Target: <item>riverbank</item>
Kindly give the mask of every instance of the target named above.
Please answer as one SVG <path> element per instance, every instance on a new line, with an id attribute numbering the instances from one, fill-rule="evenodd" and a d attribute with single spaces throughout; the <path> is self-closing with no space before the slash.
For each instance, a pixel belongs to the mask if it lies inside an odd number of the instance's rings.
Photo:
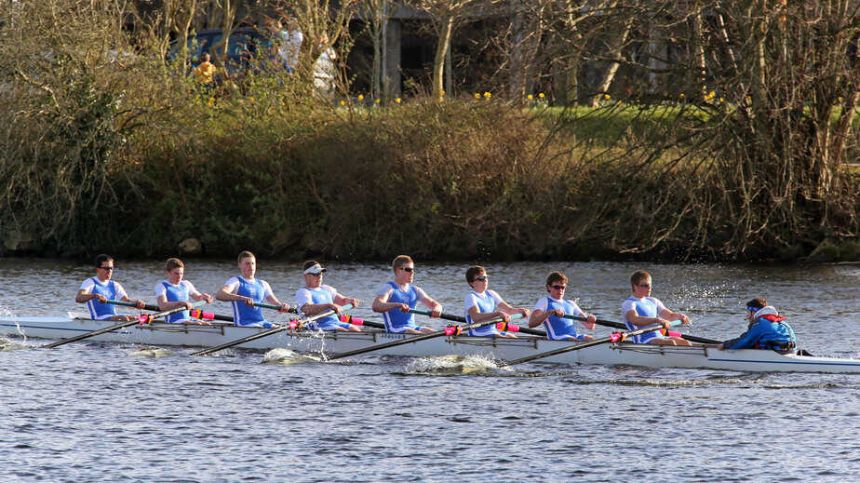
<path id="1" fill-rule="evenodd" d="M 350 260 L 384 260 L 403 252 L 435 260 L 655 259 L 660 260 L 800 260 L 813 254 L 816 260 L 858 260 L 849 232 L 856 217 L 850 213 L 791 239 L 764 237 L 740 245 L 734 240 L 732 210 L 720 213 L 699 203 L 720 187 L 702 167 L 714 162 L 691 141 L 676 141 L 692 120 L 702 125 L 708 122 L 689 108 L 651 108 L 610 103 L 595 109 L 520 109 L 501 102 L 450 101 L 443 104 L 418 100 L 385 108 L 327 107 L 257 90 L 214 100 L 178 86 L 153 102 L 144 122 L 124 132 L 112 128 L 126 117 L 112 107 L 114 99 L 89 104 L 92 119 L 72 133 L 50 125 L 17 125 L 20 136 L 33 128 L 55 139 L 18 151 L 17 163 L 5 164 L 6 190 L 0 238 L 3 254 L 77 257 L 105 251 L 126 257 L 181 255 L 232 257 L 239 249 L 252 249 L 265 256 L 297 260 L 310 256 Z"/>

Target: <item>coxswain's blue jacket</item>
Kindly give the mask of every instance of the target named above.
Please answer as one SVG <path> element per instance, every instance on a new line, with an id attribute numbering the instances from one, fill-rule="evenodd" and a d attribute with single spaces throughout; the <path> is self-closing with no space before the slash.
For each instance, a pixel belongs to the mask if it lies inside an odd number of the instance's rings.
<path id="1" fill-rule="evenodd" d="M 768 306 L 755 313 L 753 321 L 746 332 L 739 337 L 723 343 L 723 347 L 730 350 L 747 349 L 756 349 L 775 350 L 785 352 L 792 350 L 796 347 L 797 340 L 794 332 L 782 316 L 781 317 L 773 307 Z"/>

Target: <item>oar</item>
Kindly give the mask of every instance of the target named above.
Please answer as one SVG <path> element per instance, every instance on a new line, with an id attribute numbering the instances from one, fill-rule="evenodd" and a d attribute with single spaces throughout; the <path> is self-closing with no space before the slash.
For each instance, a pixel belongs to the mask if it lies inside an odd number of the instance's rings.
<path id="1" fill-rule="evenodd" d="M 544 337 L 546 336 L 546 332 L 536 329 L 529 328 L 503 322 L 497 323 L 497 329 L 501 331 L 516 332 L 523 332 L 521 333 L 536 335 Z M 466 317 L 445 313 L 441 313 L 439 318 L 447 320 L 465 323 Z M 426 310 L 410 309 L 410 313 L 428 316 L 431 316 L 431 312 Z"/>
<path id="2" fill-rule="evenodd" d="M 723 341 L 719 341 L 696 336 L 684 334 L 678 334 L 683 338 L 692 342 L 695 342 L 709 344 L 719 344 Z M 603 326 L 625 330 L 629 329 L 626 325 L 622 323 L 598 319 L 597 319 L 595 324 Z M 588 319 L 582 317 L 569 315 L 565 315 L 562 317 L 574 320 L 585 321 Z"/>
<path id="3" fill-rule="evenodd" d="M 474 323 L 466 326 L 451 326 L 439 331 L 384 343 L 364 348 L 333 355 L 327 358 L 330 360 L 334 360 L 375 351 L 410 343 L 418 342 L 443 336 L 454 336 L 459 335 L 464 332 L 486 326 L 493 325 L 503 320 L 500 316 L 486 321 Z M 510 316 L 511 319 L 517 319 L 522 317 L 521 313 Z"/>
<path id="4" fill-rule="evenodd" d="M 335 310 L 329 310 L 300 320 L 296 323 L 282 325 L 239 339 L 222 344 L 214 347 L 208 348 L 192 353 L 192 355 L 208 355 L 222 350 L 228 348 L 236 346 L 265 337 L 287 330 L 294 329 L 312 321 L 335 314 Z M 353 306 L 348 304 L 341 307 L 341 310 L 350 310 Z"/>
<path id="5" fill-rule="evenodd" d="M 137 324 L 146 324 L 151 322 L 156 319 L 184 311 L 185 307 L 178 308 L 153 314 L 141 314 L 137 319 L 123 322 L 119 324 L 89 332 L 73 337 L 67 339 L 63 339 L 43 346 L 45 348 L 54 348 L 69 343 L 100 335 Z M 193 307 L 201 306 L 207 302 L 203 301 L 197 301 L 192 304 Z"/>
<path id="6" fill-rule="evenodd" d="M 199 310 L 191 310 L 191 317 L 203 320 L 218 320 L 231 322 L 235 321 L 232 316 L 221 315 Z M 137 307 L 135 303 L 131 302 L 111 300 L 107 300 L 107 303 L 117 305 L 133 307 Z M 143 309 L 145 310 L 157 312 L 161 309 L 157 305 L 146 304 Z"/>
<path id="7" fill-rule="evenodd" d="M 258 307 L 270 309 L 275 310 L 280 310 L 281 306 L 265 303 L 258 303 L 254 302 L 253 305 Z M 287 312 L 297 314 L 298 312 L 298 307 L 290 307 L 287 311 Z"/>
<path id="8" fill-rule="evenodd" d="M 625 340 L 626 338 L 663 329 L 662 324 L 655 324 L 637 330 L 624 332 L 617 332 L 607 337 L 579 344 L 572 344 L 568 346 L 557 349 L 528 356 L 513 360 L 500 363 L 498 367 L 503 367 L 515 365 L 564 353 L 578 350 L 606 343 L 617 343 Z M 670 326 L 680 325 L 681 321 L 678 320 L 670 322 Z"/>

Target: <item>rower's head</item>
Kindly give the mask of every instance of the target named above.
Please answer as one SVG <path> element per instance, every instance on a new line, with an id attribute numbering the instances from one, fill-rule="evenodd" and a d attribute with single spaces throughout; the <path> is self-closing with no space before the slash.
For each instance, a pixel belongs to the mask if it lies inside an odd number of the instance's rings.
<path id="1" fill-rule="evenodd" d="M 488 286 L 488 277 L 485 267 L 475 265 L 468 268 L 465 276 L 468 283 L 475 291 L 480 293 L 486 290 Z"/>
<path id="2" fill-rule="evenodd" d="M 748 320 L 752 320 L 757 312 L 768 305 L 768 303 L 765 297 L 755 297 L 746 303 L 746 311 Z"/>
<path id="3" fill-rule="evenodd" d="M 630 282 L 632 291 L 635 297 L 640 298 L 650 296 L 652 288 L 652 278 L 650 272 L 640 270 L 634 272 L 631 276 Z"/>
<path id="4" fill-rule="evenodd" d="M 312 288 L 316 288 L 322 285 L 323 274 L 328 270 L 320 264 L 317 260 L 306 260 L 303 265 L 303 275 L 307 287 Z"/>
<path id="5" fill-rule="evenodd" d="M 555 271 L 549 274 L 546 281 L 546 288 L 551 297 L 557 299 L 561 299 L 564 297 L 565 291 L 569 281 L 568 277 L 563 272 Z"/>
<path id="6" fill-rule="evenodd" d="M 171 284 L 175 285 L 179 284 L 183 280 L 184 274 L 184 263 L 180 259 L 176 258 L 170 258 L 166 261 L 165 268 L 168 280 Z"/>
<path id="7" fill-rule="evenodd" d="M 395 280 L 399 283 L 409 283 L 413 282 L 415 266 L 413 259 L 407 255 L 399 255 L 393 260 L 392 265 L 393 271 L 395 275 Z"/>
<path id="8" fill-rule="evenodd" d="M 237 258 L 238 265 L 240 272 L 245 279 L 253 279 L 256 271 L 256 257 L 251 251 L 241 251 Z"/>
<path id="9" fill-rule="evenodd" d="M 114 264 L 114 260 L 112 256 L 105 254 L 98 254 L 95 259 L 95 265 L 98 279 L 102 281 L 106 281 L 111 279 L 115 267 Z"/>

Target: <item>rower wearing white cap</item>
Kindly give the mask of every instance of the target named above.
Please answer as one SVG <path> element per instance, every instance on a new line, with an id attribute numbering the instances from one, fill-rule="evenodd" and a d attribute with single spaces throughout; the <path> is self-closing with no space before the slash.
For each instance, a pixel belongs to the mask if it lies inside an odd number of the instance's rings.
<path id="1" fill-rule="evenodd" d="M 441 315 L 442 307 L 438 302 L 430 297 L 420 288 L 413 284 L 415 265 L 413 259 L 406 255 L 398 255 L 393 262 L 394 280 L 384 283 L 377 291 L 377 295 L 372 304 L 373 311 L 383 313 L 386 332 L 419 334 L 433 332 L 433 328 L 416 325 L 413 314 L 409 310 L 415 308 L 419 300 L 431 310 L 431 317 L 437 317 Z"/>
<path id="2" fill-rule="evenodd" d="M 255 305 L 267 301 L 272 304 L 280 306 L 279 312 L 287 312 L 291 306 L 281 302 L 274 294 L 269 284 L 262 280 L 255 278 L 256 268 L 256 257 L 251 251 L 242 251 L 238 257 L 238 264 L 240 271 L 240 275 L 229 278 L 216 296 L 216 300 L 231 302 L 233 307 L 234 324 L 238 326 L 269 327 L 273 325 L 264 318 L 261 308 Z"/>
<path id="3" fill-rule="evenodd" d="M 308 260 L 303 265 L 303 275 L 305 282 L 305 287 L 300 289 L 296 292 L 296 305 L 305 316 L 313 316 L 328 310 L 334 310 L 336 314 L 316 320 L 310 327 L 327 331 L 362 331 L 359 327 L 339 320 L 338 316 L 343 305 L 350 304 L 354 307 L 359 306 L 360 300 L 353 297 L 347 297 L 339 294 L 335 288 L 322 284 L 323 274 L 328 270 L 315 260 Z"/>

